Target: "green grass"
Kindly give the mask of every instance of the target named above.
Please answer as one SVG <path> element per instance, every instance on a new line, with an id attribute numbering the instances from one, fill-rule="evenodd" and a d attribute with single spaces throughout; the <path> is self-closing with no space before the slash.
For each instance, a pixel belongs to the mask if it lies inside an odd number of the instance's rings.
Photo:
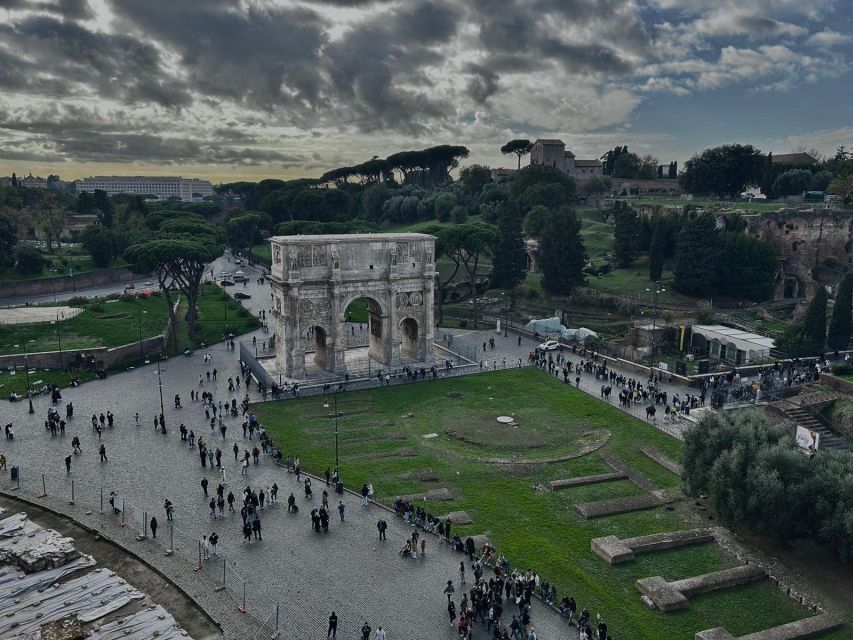
<path id="1" fill-rule="evenodd" d="M 613 234 L 613 227 L 606 222 L 606 214 L 598 208 L 578 208 L 576 212 L 581 222 L 581 233 L 588 256 L 594 265 L 601 266 L 607 259 L 607 254 L 612 251 L 614 239 Z"/>
<path id="2" fill-rule="evenodd" d="M 95 308 L 89 307 L 73 318 L 61 321 L 58 329 L 54 322 L 0 326 L 0 354 L 48 351 L 58 350 L 60 335 L 63 349 L 83 349 L 95 347 L 115 347 L 136 342 L 141 334 L 144 340 L 163 332 L 168 318 L 168 309 L 164 296 L 140 296 L 132 300 L 103 301 Z M 225 333 L 242 334 L 257 328 L 260 322 L 242 308 L 237 302 L 216 285 L 206 282 L 203 286 L 204 295 L 198 299 L 198 315 L 202 330 L 200 336 L 191 342 L 188 338 L 185 325 L 181 319 L 177 332 L 179 345 L 198 344 L 203 340 L 212 343 L 222 340 Z M 182 319 L 186 307 L 182 304 L 178 316 Z"/>
<path id="3" fill-rule="evenodd" d="M 587 282 L 588 286 L 602 291 L 630 297 L 650 304 L 653 299 L 653 294 L 645 289 L 653 289 L 654 285 L 650 280 L 647 260 L 643 257 L 629 269 L 617 269 L 601 276 L 587 276 Z M 665 269 L 661 281 L 666 290 L 658 296 L 658 301 L 676 303 L 693 301 L 693 299 L 678 293 L 672 287 L 673 275 L 669 269 Z"/>
<path id="4" fill-rule="evenodd" d="M 141 334 L 144 339 L 163 332 L 168 316 L 168 311 L 164 298 L 159 296 L 144 297 L 140 296 L 131 301 L 104 301 L 95 310 L 88 307 L 75 317 L 61 321 L 58 328 L 54 322 L 0 326 L 0 354 L 58 350 L 60 335 L 63 349 L 82 349 L 101 346 L 114 347 L 138 341 L 140 333 L 140 316 L 137 311 L 141 311 Z"/>
<path id="5" fill-rule="evenodd" d="M 430 227 L 437 226 L 449 226 L 455 224 L 452 220 L 447 222 L 440 222 L 437 218 L 413 223 L 392 226 L 382 232 L 393 233 L 421 233 Z M 480 215 L 467 218 L 466 222 L 473 222 L 481 219 Z"/>
<path id="6" fill-rule="evenodd" d="M 198 310 L 198 318 L 201 329 L 201 333 L 192 340 L 188 338 L 185 322 L 180 321 L 178 331 L 178 342 L 180 347 L 187 345 L 197 347 L 204 341 L 210 344 L 223 340 L 227 334 L 232 333 L 236 336 L 255 330 L 260 326 L 260 321 L 246 310 L 235 300 L 217 285 L 206 282 L 203 286 L 203 295 L 199 297 L 197 306 Z M 185 310 L 183 304 L 179 311 Z M 183 313 L 179 313 L 179 317 L 183 318 Z"/>
<path id="7" fill-rule="evenodd" d="M 271 244 L 268 242 L 266 242 L 261 244 L 253 246 L 250 250 L 250 253 L 257 257 L 261 258 L 271 263 L 272 258 L 271 249 Z"/>
<path id="8" fill-rule="evenodd" d="M 677 489 L 680 479 L 639 452 L 639 444 L 651 445 L 678 460 L 681 442 L 532 368 L 340 395 L 338 405 L 344 415 L 340 428 L 341 477 L 350 488 L 372 481 L 379 499 L 390 504 L 395 497 L 445 486 L 456 496 L 452 502 L 419 502 L 437 516 L 455 510 L 466 510 L 475 524 L 457 528 L 462 535 L 486 533 L 517 569 L 533 568 L 596 615 L 600 611 L 619 640 L 689 640 L 698 631 L 724 624 L 733 634 L 740 635 L 808 616 L 809 612 L 767 583 L 720 591 L 692 599 L 688 610 L 671 615 L 649 610 L 641 602 L 634 581 L 654 574 L 676 579 L 733 566 L 737 563 L 714 544 L 643 556 L 624 565 L 611 567 L 590 552 L 590 538 L 608 535 L 627 537 L 696 526 L 676 513 L 658 509 L 584 521 L 571 508 L 580 501 L 636 494 L 639 487 L 626 481 L 562 491 L 535 491 L 534 486 L 555 479 L 602 473 L 609 469 L 599 454 L 606 452 L 625 462 L 662 490 Z M 255 405 L 259 419 L 281 444 L 285 455 L 299 455 L 304 468 L 318 473 L 334 463 L 334 440 L 321 397 Z M 484 458 L 502 457 L 541 460 L 544 456 L 575 453 L 583 442 L 606 428 L 612 436 L 601 450 L 563 462 L 507 466 L 482 462 Z M 518 428 L 497 424 L 495 416 L 516 413 Z M 436 480 L 413 475 L 430 469 Z M 438 432 L 437 438 L 423 439 L 423 434 Z"/>
<path id="9" fill-rule="evenodd" d="M 367 323 L 369 318 L 368 307 L 368 302 L 366 298 L 359 298 L 350 303 L 346 310 L 346 316 L 349 321 L 360 323 Z"/>
<path id="10" fill-rule="evenodd" d="M 37 369 L 39 370 L 31 370 L 29 378 L 31 387 L 56 384 L 63 388 L 67 387 L 73 378 L 79 377 L 83 383 L 95 379 L 95 373 L 88 371 L 66 373 L 56 370 Z M 16 371 L 6 370 L 0 371 L 0 402 L 6 401 L 12 392 L 22 395 L 26 395 L 27 383 L 26 372 L 22 369 Z"/>
<path id="11" fill-rule="evenodd" d="M 733 208 L 762 213 L 767 212 L 774 212 L 781 208 L 788 208 L 795 205 L 789 203 L 756 201 L 752 202 L 720 202 L 705 200 L 690 200 L 674 198 L 635 199 L 625 198 L 619 198 L 629 200 L 636 206 L 651 205 L 674 206 L 684 206 L 689 204 L 698 207 L 720 206 L 723 208 Z"/>

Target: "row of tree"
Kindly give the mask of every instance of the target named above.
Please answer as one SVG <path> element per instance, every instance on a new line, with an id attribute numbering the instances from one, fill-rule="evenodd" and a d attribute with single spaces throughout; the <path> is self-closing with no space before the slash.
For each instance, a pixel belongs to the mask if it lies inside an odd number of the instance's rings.
<path id="1" fill-rule="evenodd" d="M 695 297 L 712 297 L 718 295 L 733 298 L 760 301 L 771 299 L 778 260 L 771 245 L 765 241 L 743 232 L 745 227 L 743 219 L 736 215 L 726 216 L 724 226 L 718 229 L 716 216 L 707 212 L 699 213 L 689 208 L 682 214 L 665 214 L 650 216 L 641 216 L 625 202 L 615 202 L 612 213 L 614 224 L 614 254 L 617 268 L 630 268 L 640 253 L 648 252 L 649 275 L 651 282 L 661 279 L 667 261 L 671 261 L 674 275 L 673 287 L 679 292 Z"/>
<path id="2" fill-rule="evenodd" d="M 683 459 L 685 491 L 691 496 L 706 494 L 722 520 L 729 525 L 746 526 L 755 532 L 786 544 L 805 538 L 831 548 L 843 562 L 853 559 L 853 455 L 846 452 L 818 451 L 811 459 L 795 446 L 791 428 L 769 423 L 759 412 L 716 412 L 705 417 L 685 434 Z"/>
<path id="3" fill-rule="evenodd" d="M 848 273 L 843 279 L 837 291 L 831 317 L 827 329 L 827 314 L 828 302 L 826 290 L 822 285 L 818 285 L 816 292 L 811 301 L 802 320 L 790 326 L 777 342 L 777 346 L 792 357 L 813 356 L 823 353 L 826 347 L 832 351 L 848 349 L 851 336 L 851 317 L 853 313 L 853 274 Z"/>
<path id="4" fill-rule="evenodd" d="M 690 158 L 679 176 L 679 184 L 685 192 L 695 195 L 736 199 L 749 188 L 759 187 L 762 193 L 769 198 L 799 194 L 805 191 L 826 191 L 841 196 L 847 204 L 853 194 L 853 160 L 842 146 L 833 158 L 822 160 L 814 158 L 812 164 L 793 167 L 784 163 L 774 163 L 772 153 L 765 154 L 751 145 L 729 144 L 706 149 Z"/>

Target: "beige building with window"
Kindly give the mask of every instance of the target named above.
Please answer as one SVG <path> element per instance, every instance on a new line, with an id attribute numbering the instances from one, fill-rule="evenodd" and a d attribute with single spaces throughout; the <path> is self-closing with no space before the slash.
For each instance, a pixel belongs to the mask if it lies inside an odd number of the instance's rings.
<path id="1" fill-rule="evenodd" d="M 558 139 L 537 139 L 533 144 L 530 157 L 530 165 L 538 164 L 553 167 L 578 180 L 583 180 L 602 175 L 602 163 L 596 159 L 587 160 L 577 159 L 574 153 L 565 149 L 565 143 Z"/>

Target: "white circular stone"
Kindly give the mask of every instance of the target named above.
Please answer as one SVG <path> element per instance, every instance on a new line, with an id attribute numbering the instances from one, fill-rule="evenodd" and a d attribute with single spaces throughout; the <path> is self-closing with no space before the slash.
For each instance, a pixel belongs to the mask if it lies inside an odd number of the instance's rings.
<path id="1" fill-rule="evenodd" d="M 514 422 L 514 418 L 510 416 L 500 416 L 498 417 L 497 418 L 497 422 L 504 424 L 509 424 L 513 422 Z"/>

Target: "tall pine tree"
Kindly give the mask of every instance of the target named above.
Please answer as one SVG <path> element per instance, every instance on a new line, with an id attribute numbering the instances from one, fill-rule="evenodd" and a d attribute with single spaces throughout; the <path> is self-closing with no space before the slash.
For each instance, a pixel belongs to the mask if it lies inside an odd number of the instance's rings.
<path id="1" fill-rule="evenodd" d="M 693 214 L 685 221 L 677 239 L 675 261 L 673 270 L 675 278 L 673 285 L 675 289 L 684 294 L 696 297 L 707 297 L 715 292 L 716 278 L 715 262 L 718 240 L 715 219 L 712 214 L 706 212 L 698 215 Z"/>
<path id="2" fill-rule="evenodd" d="M 499 241 L 494 253 L 491 278 L 493 287 L 512 288 L 525 277 L 527 257 L 523 237 L 523 217 L 518 206 L 513 203 L 507 203 L 502 209 L 497 221 Z"/>
<path id="3" fill-rule="evenodd" d="M 639 246 L 642 226 L 637 214 L 631 207 L 618 210 L 615 214 L 614 237 L 614 251 L 618 266 L 624 268 L 630 267 L 634 261 Z"/>
<path id="4" fill-rule="evenodd" d="M 802 324 L 802 346 L 804 354 L 817 355 L 823 350 L 826 339 L 826 323 L 827 301 L 826 290 L 822 285 L 818 285 L 816 293 L 809 305 Z"/>
<path id="5" fill-rule="evenodd" d="M 650 280 L 655 282 L 660 280 L 663 272 L 666 247 L 666 243 L 668 235 L 665 220 L 659 218 L 655 225 L 649 249 L 649 260 Z"/>
<path id="6" fill-rule="evenodd" d="M 846 349 L 849 345 L 851 333 L 851 306 L 853 306 L 853 274 L 848 273 L 842 281 L 836 297 L 827 337 L 827 347 L 834 350 Z"/>
<path id="7" fill-rule="evenodd" d="M 565 206 L 550 215 L 543 226 L 543 230 L 538 249 L 537 260 L 543 275 L 543 288 L 552 295 L 567 295 L 574 286 L 584 284 L 583 268 L 586 260 L 586 252 L 580 232 L 581 224 L 572 208 Z"/>

